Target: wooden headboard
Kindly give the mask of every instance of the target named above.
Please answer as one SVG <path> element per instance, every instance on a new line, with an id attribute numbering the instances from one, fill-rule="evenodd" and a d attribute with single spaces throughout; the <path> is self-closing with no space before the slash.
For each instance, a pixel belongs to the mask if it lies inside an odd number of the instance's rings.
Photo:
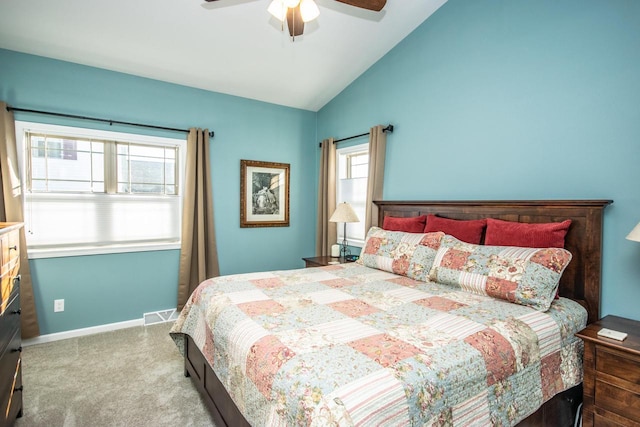
<path id="1" fill-rule="evenodd" d="M 588 323 L 599 320 L 600 298 L 603 209 L 613 201 L 609 200 L 554 200 L 522 201 L 374 201 L 379 209 L 379 225 L 381 227 L 385 216 L 410 217 L 431 214 L 453 219 L 471 219 L 492 218 L 529 223 L 558 222 L 568 219 L 572 220 L 565 242 L 565 247 L 574 256 L 561 278 L 559 290 L 560 295 L 577 301 L 588 310 Z"/>

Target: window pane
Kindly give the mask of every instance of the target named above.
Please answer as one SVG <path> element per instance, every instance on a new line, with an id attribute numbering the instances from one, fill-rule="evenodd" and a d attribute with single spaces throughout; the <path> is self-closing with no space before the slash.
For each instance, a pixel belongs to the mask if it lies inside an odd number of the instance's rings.
<path id="1" fill-rule="evenodd" d="M 118 143 L 118 167 L 118 192 L 163 194 L 176 194 L 176 148 L 131 144 L 122 144 Z"/>
<path id="2" fill-rule="evenodd" d="M 164 190 L 163 185 L 157 184 L 149 184 L 135 183 L 131 184 L 132 193 L 144 193 L 163 194 Z"/>
<path id="3" fill-rule="evenodd" d="M 117 159 L 117 174 L 118 188 L 118 192 L 130 192 L 129 180 L 130 182 L 129 171 L 129 159 L 128 154 L 123 154 L 118 154 Z M 120 148 L 122 147 L 118 146 L 118 152 L 120 153 Z M 128 152 L 128 148 L 126 151 Z"/>
<path id="4" fill-rule="evenodd" d="M 357 178 L 353 179 L 341 179 L 338 183 L 339 188 L 338 190 L 340 201 L 348 201 L 361 222 L 347 224 L 347 236 L 350 241 L 354 239 L 362 241 L 365 237 L 364 223 L 366 210 L 366 196 L 367 178 Z M 343 240 L 343 224 L 338 229 L 339 240 Z"/>
<path id="5" fill-rule="evenodd" d="M 104 154 L 100 153 L 93 153 L 92 158 L 92 180 L 95 182 L 104 182 Z M 97 191 L 104 192 L 104 185 Z"/>
<path id="6" fill-rule="evenodd" d="M 74 141 L 70 141 L 75 143 L 76 149 L 77 151 L 81 151 L 88 152 L 97 151 L 96 148 L 104 146 L 103 145 L 103 143 L 94 142 L 87 140 L 78 140 Z M 69 149 L 70 145 L 65 149 Z"/>
<path id="7" fill-rule="evenodd" d="M 89 182 L 91 181 L 91 173 L 92 169 L 91 162 L 91 153 L 85 152 L 76 153 L 76 160 L 67 160 L 62 158 L 62 151 L 59 151 L 60 157 L 49 156 L 48 163 L 48 178 L 51 180 L 67 179 L 68 180 L 83 180 Z"/>
<path id="8" fill-rule="evenodd" d="M 46 179 L 46 161 L 44 157 L 44 148 L 42 148 L 42 156 L 36 156 L 32 157 L 31 162 L 31 174 L 33 179 Z M 32 150 L 32 153 L 36 154 L 40 153 L 40 149 Z"/>
<path id="9" fill-rule="evenodd" d="M 92 141 L 91 144 L 91 150 L 95 153 L 104 153 L 104 148 L 105 144 L 104 142 Z"/>
<path id="10" fill-rule="evenodd" d="M 136 156 L 131 156 L 130 160 L 131 168 L 131 180 L 132 184 L 149 183 L 162 184 L 164 180 L 164 165 L 161 159 L 160 161 L 154 159 Z"/>
<path id="11" fill-rule="evenodd" d="M 48 180 L 48 192 L 88 192 L 92 190 L 92 183 L 89 181 L 77 181 L 55 180 Z"/>
<path id="12" fill-rule="evenodd" d="M 95 193 L 104 192 L 104 181 L 94 181 L 93 184 L 92 191 Z"/>
<path id="13" fill-rule="evenodd" d="M 352 166 L 351 174 L 350 178 L 358 178 L 367 177 L 368 175 L 368 164 L 362 164 L 360 165 L 356 165 Z"/>
<path id="14" fill-rule="evenodd" d="M 165 179 L 167 184 L 175 184 L 176 178 L 176 169 L 175 160 L 167 159 L 166 163 L 165 164 Z"/>
<path id="15" fill-rule="evenodd" d="M 368 154 L 364 153 L 359 153 L 351 156 L 352 165 L 359 165 L 368 164 Z"/>
<path id="16" fill-rule="evenodd" d="M 131 144 L 129 147 L 131 156 L 150 157 L 164 159 L 164 147 L 147 146 L 141 145 L 137 145 Z"/>
<path id="17" fill-rule="evenodd" d="M 58 138 L 46 138 L 45 143 L 45 151 L 46 149 L 45 157 L 52 159 L 62 159 L 62 140 Z"/>
<path id="18" fill-rule="evenodd" d="M 346 202 L 350 204 L 361 222 L 355 223 L 348 223 L 346 229 L 348 245 L 361 244 L 365 237 L 364 223 L 366 210 L 365 207 L 369 157 L 368 152 L 368 146 L 365 144 L 359 146 L 342 149 L 338 149 L 337 167 L 338 173 L 336 184 L 337 203 L 342 202 Z M 340 224 L 337 228 L 338 232 L 338 241 L 341 242 L 344 237 L 344 224 Z"/>
<path id="19" fill-rule="evenodd" d="M 30 185 L 31 191 L 68 192 L 105 191 L 93 183 L 94 178 L 101 181 L 105 179 L 102 162 L 102 155 L 98 158 L 93 158 L 92 146 L 101 147 L 103 143 L 93 144 L 89 141 L 67 138 L 33 135 L 30 139 L 30 164 L 31 170 Z"/>
<path id="20" fill-rule="evenodd" d="M 46 181 L 44 180 L 36 179 L 38 180 L 34 179 L 32 181 L 32 191 L 46 191 Z"/>
<path id="21" fill-rule="evenodd" d="M 30 147 L 33 153 L 33 157 L 44 157 L 45 155 L 45 141 L 44 137 L 40 136 L 32 136 L 31 139 L 31 147 Z"/>

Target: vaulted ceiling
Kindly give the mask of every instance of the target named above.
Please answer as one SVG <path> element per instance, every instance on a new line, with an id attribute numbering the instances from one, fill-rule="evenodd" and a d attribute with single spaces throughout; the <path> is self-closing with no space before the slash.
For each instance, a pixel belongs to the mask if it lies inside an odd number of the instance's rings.
<path id="1" fill-rule="evenodd" d="M 322 107 L 438 9 L 447 0 L 389 0 L 381 13 L 356 8 L 331 0 L 316 0 L 320 10 L 320 17 L 305 26 L 304 34 L 292 42 L 286 29 L 281 32 L 281 23 L 266 12 L 270 0 L 220 0 L 210 3 L 199 0 L 121 0 L 98 1 L 84 0 L 3 0 L 0 4 L 0 48 L 23 52 L 107 69 L 213 91 L 314 111 Z"/>

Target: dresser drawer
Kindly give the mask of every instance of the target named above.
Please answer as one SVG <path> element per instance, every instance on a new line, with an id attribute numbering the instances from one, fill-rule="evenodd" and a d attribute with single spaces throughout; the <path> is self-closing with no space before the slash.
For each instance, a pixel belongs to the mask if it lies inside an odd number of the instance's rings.
<path id="1" fill-rule="evenodd" d="M 632 354 L 601 346 L 596 346 L 596 353 L 595 405 L 599 408 L 618 414 L 630 420 L 640 423 L 640 368 L 640 357 Z"/>
<path id="2" fill-rule="evenodd" d="M 6 379 L 0 385 L 0 425 L 10 425 L 22 408 L 21 353 L 20 342 L 21 344 L 20 332 L 16 331 L 10 342 L 8 347 L 0 358 L 0 378 Z"/>
<path id="3" fill-rule="evenodd" d="M 0 427 L 12 426 L 16 418 L 22 411 L 21 345 L 20 284 L 20 229 L 22 225 L 18 223 L 0 223 Z"/>
<path id="4" fill-rule="evenodd" d="M 636 422 L 640 424 L 640 394 L 597 379 L 595 386 L 595 406 L 620 415 Z"/>
<path id="5" fill-rule="evenodd" d="M 615 415 L 608 413 L 604 415 L 601 415 L 597 413 L 594 416 L 594 427 L 626 427 L 630 424 L 622 424 L 614 420 Z"/>
<path id="6" fill-rule="evenodd" d="M 0 244 L 2 256 L 2 266 L 6 265 L 14 260 L 19 257 L 20 252 L 19 237 L 19 230 L 14 230 L 4 234 L 0 238 Z"/>
<path id="7" fill-rule="evenodd" d="M 626 353 L 605 347 L 601 346 L 596 346 L 596 368 L 597 372 L 612 376 L 633 384 L 640 386 L 640 369 L 637 368 L 640 366 L 640 357 L 632 354 Z"/>
<path id="8" fill-rule="evenodd" d="M 1 297 L 0 310 L 0 314 L 6 309 L 6 305 L 12 297 L 12 294 L 17 292 L 16 286 L 16 278 L 19 277 L 19 273 L 20 263 L 18 258 L 4 265 L 0 275 L 1 279 L 0 286 Z"/>
<path id="9" fill-rule="evenodd" d="M 19 243 L 19 232 L 15 230 L 0 236 L 0 246 L 2 270 L 3 274 L 9 270 L 13 270 L 15 264 L 19 263 L 20 248 Z"/>
<path id="10" fill-rule="evenodd" d="M 11 295 L 11 299 L 2 315 L 0 315 L 0 354 L 4 352 L 5 348 L 7 347 L 15 332 L 20 329 L 21 318 L 20 311 L 20 299 L 19 292 L 15 292 Z"/>

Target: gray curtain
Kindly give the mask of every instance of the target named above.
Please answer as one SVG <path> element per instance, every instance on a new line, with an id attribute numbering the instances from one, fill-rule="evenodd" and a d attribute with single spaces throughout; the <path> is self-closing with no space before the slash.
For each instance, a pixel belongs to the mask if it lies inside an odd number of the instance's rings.
<path id="1" fill-rule="evenodd" d="M 365 225 L 365 233 L 367 233 L 370 227 L 378 225 L 378 209 L 373 203 L 374 200 L 382 200 L 383 194 L 384 171 L 386 147 L 386 134 L 384 133 L 382 124 L 371 128 L 369 139 L 369 165 L 366 206 Z"/>
<path id="2" fill-rule="evenodd" d="M 2 197 L 0 197 L 0 222 L 24 222 L 22 192 L 18 164 L 14 117 L 12 113 L 8 111 L 4 102 L 0 102 L 0 174 Z M 21 333 L 23 338 L 31 338 L 40 335 L 29 264 L 28 260 L 24 226 L 20 232 L 20 273 Z"/>
<path id="3" fill-rule="evenodd" d="M 316 256 L 326 256 L 330 255 L 331 246 L 337 242 L 337 229 L 336 223 L 329 222 L 329 219 L 335 210 L 336 206 L 336 149 L 333 137 L 322 141 L 321 150 L 318 196 L 317 226 L 316 243 Z"/>
<path id="4" fill-rule="evenodd" d="M 209 134 L 207 129 L 190 129 L 187 139 L 186 170 L 184 186 L 180 261 L 177 310 L 182 309 L 193 291 L 203 280 L 219 275 L 219 268 L 215 234 L 209 140 Z"/>

